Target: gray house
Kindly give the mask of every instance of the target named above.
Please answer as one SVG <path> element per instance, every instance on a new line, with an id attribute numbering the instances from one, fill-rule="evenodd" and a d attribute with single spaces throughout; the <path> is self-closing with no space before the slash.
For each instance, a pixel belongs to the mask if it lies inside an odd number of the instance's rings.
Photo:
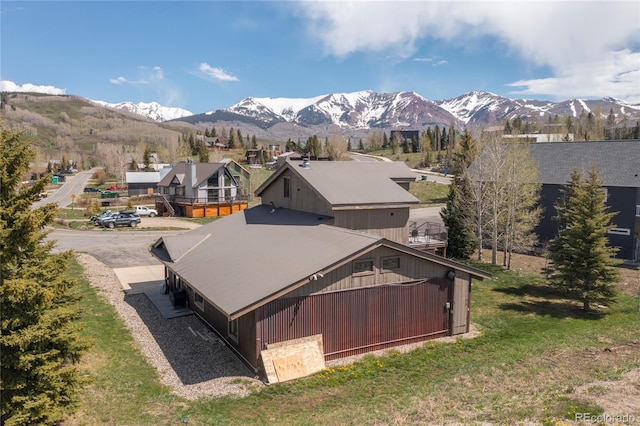
<path id="1" fill-rule="evenodd" d="M 155 243 L 151 251 L 166 267 L 166 280 L 175 300 L 184 300 L 197 316 L 207 323 L 248 366 L 262 375 L 274 366 L 263 357 L 263 351 L 319 335 L 322 357 L 329 360 L 443 336 L 460 334 L 469 331 L 471 280 L 489 278 L 486 272 L 406 246 L 408 209 L 418 201 L 404 189 L 415 177 L 404 164 L 340 162 L 287 162 L 255 192 L 262 197 L 262 204 L 218 220 L 185 234 L 163 237 Z"/>
<path id="2" fill-rule="evenodd" d="M 619 249 L 617 258 L 629 260 L 640 260 L 640 141 L 635 140 L 619 141 L 556 142 L 528 144 L 529 150 L 538 165 L 538 177 L 542 187 L 540 204 L 544 209 L 541 221 L 537 229 L 537 233 L 542 241 L 547 241 L 555 237 L 558 231 L 558 223 L 552 218 L 558 214 L 554 206 L 561 196 L 560 190 L 569 180 L 571 172 L 575 167 L 584 174 L 590 173 L 593 164 L 597 167 L 607 198 L 606 202 L 610 211 L 617 213 L 612 222 L 616 225 L 607 235 L 611 245 Z"/>

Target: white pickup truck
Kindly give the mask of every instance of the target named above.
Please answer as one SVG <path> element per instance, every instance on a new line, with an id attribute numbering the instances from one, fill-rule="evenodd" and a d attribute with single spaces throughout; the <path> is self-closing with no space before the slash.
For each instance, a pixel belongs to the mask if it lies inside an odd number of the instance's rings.
<path id="1" fill-rule="evenodd" d="M 135 210 L 138 215 L 141 216 L 146 216 L 153 217 L 158 215 L 158 214 L 157 210 L 149 208 L 145 206 L 136 206 Z"/>

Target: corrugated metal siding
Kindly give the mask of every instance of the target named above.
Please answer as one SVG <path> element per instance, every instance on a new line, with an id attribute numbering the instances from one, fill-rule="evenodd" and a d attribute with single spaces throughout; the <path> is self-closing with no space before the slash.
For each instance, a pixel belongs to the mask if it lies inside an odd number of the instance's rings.
<path id="1" fill-rule="evenodd" d="M 372 209 L 336 210 L 332 214 L 335 218 L 334 225 L 345 228 L 362 231 L 381 236 L 390 240 L 403 244 L 408 244 L 408 230 L 407 225 L 409 218 L 409 207 L 404 207 L 400 208 Z"/>
<path id="2" fill-rule="evenodd" d="M 449 301 L 450 283 L 443 282 L 437 283 L 420 281 L 398 285 L 390 285 L 313 295 L 308 297 L 285 298 L 276 300 L 264 306 L 256 319 L 263 350 L 268 344 L 322 333 L 326 360 L 334 359 L 448 335 L 448 314 L 445 309 L 445 304 Z"/>

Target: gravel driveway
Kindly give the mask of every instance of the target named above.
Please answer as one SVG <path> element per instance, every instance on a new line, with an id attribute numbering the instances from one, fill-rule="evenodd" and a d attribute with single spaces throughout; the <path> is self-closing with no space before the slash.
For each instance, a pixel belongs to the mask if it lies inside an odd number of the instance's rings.
<path id="1" fill-rule="evenodd" d="M 111 268 L 88 254 L 78 253 L 77 260 L 84 268 L 86 278 L 109 303 L 113 305 L 149 363 L 158 370 L 161 383 L 170 387 L 176 395 L 189 399 L 195 399 L 205 396 L 244 396 L 265 385 L 194 315 L 166 320 L 144 294 L 127 295 L 123 292 L 120 282 Z"/>

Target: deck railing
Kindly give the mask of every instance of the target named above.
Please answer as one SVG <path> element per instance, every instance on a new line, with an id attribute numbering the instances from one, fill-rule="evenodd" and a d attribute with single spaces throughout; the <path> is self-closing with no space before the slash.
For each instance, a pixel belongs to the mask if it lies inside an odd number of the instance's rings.
<path id="1" fill-rule="evenodd" d="M 411 222 L 409 225 L 409 245 L 414 246 L 439 247 L 443 247 L 447 245 L 448 237 L 448 228 L 441 224 L 434 222 L 425 222 L 419 225 L 415 222 Z"/>

